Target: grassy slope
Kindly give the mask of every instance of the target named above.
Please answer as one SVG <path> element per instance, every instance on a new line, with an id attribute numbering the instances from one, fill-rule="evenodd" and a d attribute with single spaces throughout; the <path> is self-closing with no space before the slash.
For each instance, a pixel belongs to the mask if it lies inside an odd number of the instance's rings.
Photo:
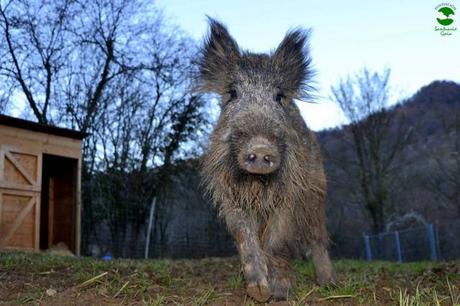
<path id="1" fill-rule="evenodd" d="M 238 261 L 233 259 L 173 260 L 115 260 L 106 262 L 89 258 L 78 258 L 26 253 L 9 252 L 0 254 L 0 303 L 10 304 L 79 305 L 109 304 L 138 305 L 159 305 L 168 304 L 203 305 L 207 304 L 232 305 L 255 304 L 245 296 L 243 276 L 239 273 Z M 295 305 L 383 305 L 434 305 L 438 302 L 442 305 L 451 305 L 460 303 L 460 262 L 442 263 L 423 262 L 406 264 L 376 262 L 370 263 L 357 261 L 341 260 L 335 262 L 340 284 L 335 288 L 319 288 L 313 284 L 313 268 L 309 262 L 297 262 L 294 266 L 298 283 L 288 304 Z"/>

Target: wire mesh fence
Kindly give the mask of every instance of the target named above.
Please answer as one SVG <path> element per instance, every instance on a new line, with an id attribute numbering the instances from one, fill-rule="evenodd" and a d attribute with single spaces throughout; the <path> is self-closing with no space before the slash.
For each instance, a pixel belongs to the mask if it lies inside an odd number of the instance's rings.
<path id="1" fill-rule="evenodd" d="M 374 260 L 383 260 L 403 262 L 407 262 L 425 260 L 446 260 L 460 258 L 460 246 L 458 240 L 460 233 L 460 223 L 456 222 L 448 226 L 442 226 L 430 224 L 423 226 L 408 229 L 389 232 L 384 232 L 374 235 L 363 234 L 365 258 L 369 261 Z"/>
<path id="2" fill-rule="evenodd" d="M 460 258 L 460 218 L 452 222 L 446 222 L 440 223 L 435 225 L 436 232 L 436 237 L 438 245 L 437 248 L 440 260 L 452 260 Z"/>
<path id="3" fill-rule="evenodd" d="M 205 202 L 201 208 L 194 207 L 192 211 L 183 207 L 172 206 L 168 222 L 161 222 L 155 221 L 150 228 L 150 237 L 148 237 L 150 219 L 146 219 L 140 231 L 136 235 L 132 225 L 128 225 L 127 229 L 121 237 L 115 232 L 111 231 L 109 221 L 100 222 L 91 234 L 83 236 L 83 254 L 97 257 L 146 258 L 193 258 L 231 256 L 236 254 L 236 249 L 232 238 L 214 209 Z M 358 242 L 361 238 L 357 235 L 353 237 L 348 234 L 347 238 L 350 244 L 362 249 L 363 259 L 372 260 L 382 260 L 404 262 L 427 260 L 451 260 L 460 258 L 460 222 L 455 222 L 447 225 L 430 225 L 372 235 L 364 235 L 360 247 Z M 337 249 L 333 253 L 334 257 L 343 257 L 344 250 Z"/>
<path id="4" fill-rule="evenodd" d="M 193 209 L 187 209 L 186 202 L 183 206 L 173 202 L 164 205 L 169 205 L 168 212 L 157 213 L 147 216 L 145 221 L 136 230 L 134 224 L 126 224 L 123 230 L 113 230 L 114 222 L 110 220 L 105 220 L 95 225 L 92 232 L 82 237 L 82 249 L 84 254 L 97 257 L 138 258 L 194 258 L 228 256 L 236 254 L 234 243 L 225 226 L 212 207 L 205 206 L 198 208 L 194 205 Z"/>
<path id="5" fill-rule="evenodd" d="M 190 258 L 231 256 L 236 254 L 236 247 L 225 225 L 200 186 L 200 180 L 193 167 L 184 167 L 174 177 L 166 188 L 149 203 L 132 203 L 132 198 L 126 197 L 111 198 L 112 193 L 97 194 L 87 201 L 83 201 L 82 224 L 82 254 L 96 257 L 119 258 Z M 360 227 L 345 228 L 331 236 L 331 254 L 336 258 L 360 258 L 401 261 L 432 260 L 444 260 L 460 258 L 460 220 L 451 219 L 443 223 L 376 235 L 364 235 L 364 245 Z"/>

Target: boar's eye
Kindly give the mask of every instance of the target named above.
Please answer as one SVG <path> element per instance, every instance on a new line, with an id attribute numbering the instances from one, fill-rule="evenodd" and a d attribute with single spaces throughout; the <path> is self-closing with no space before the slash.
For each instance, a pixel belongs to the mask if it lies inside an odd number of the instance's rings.
<path id="1" fill-rule="evenodd" d="M 237 91 L 234 89 L 232 89 L 228 91 L 228 93 L 229 97 L 230 97 L 228 101 L 231 101 L 237 98 L 238 94 L 237 96 Z"/>
<path id="2" fill-rule="evenodd" d="M 282 105 L 282 103 L 284 100 L 285 99 L 285 95 L 282 93 L 278 93 L 275 97 L 275 101 Z"/>

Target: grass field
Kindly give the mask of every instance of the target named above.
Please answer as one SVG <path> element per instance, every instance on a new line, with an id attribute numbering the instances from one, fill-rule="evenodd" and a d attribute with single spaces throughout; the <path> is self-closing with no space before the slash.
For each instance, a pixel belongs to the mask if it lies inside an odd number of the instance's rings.
<path id="1" fill-rule="evenodd" d="M 121 260 L 103 261 L 90 258 L 80 258 L 31 253 L 7 252 L 0 254 L 0 304 L 14 305 L 18 304 L 63 305 L 256 305 L 245 294 L 245 284 L 236 258 L 191 260 Z M 297 280 L 297 284 L 289 301 L 282 303 L 270 303 L 274 305 L 369 305 L 460 305 L 460 262 L 435 263 L 425 262 L 402 264 L 382 262 L 367 262 L 346 260 L 334 261 L 339 281 L 336 288 L 322 288 L 315 286 L 313 279 L 313 268 L 309 262 L 296 262 L 294 266 Z"/>

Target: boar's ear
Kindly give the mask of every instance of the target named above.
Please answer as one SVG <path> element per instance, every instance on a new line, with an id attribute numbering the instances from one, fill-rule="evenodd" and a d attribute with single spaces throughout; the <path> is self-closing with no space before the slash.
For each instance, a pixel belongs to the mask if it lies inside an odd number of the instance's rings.
<path id="1" fill-rule="evenodd" d="M 213 19 L 209 18 L 210 31 L 206 39 L 205 39 L 199 64 L 200 84 L 200 89 L 206 91 L 213 91 L 218 93 L 222 93 L 227 90 L 231 80 L 229 77 L 236 63 L 240 56 L 239 48 L 236 42 L 230 35 L 224 25 Z"/>
<path id="2" fill-rule="evenodd" d="M 310 93 L 313 89 L 311 85 L 310 85 L 313 72 L 310 66 L 311 60 L 309 52 L 308 39 L 310 32 L 310 30 L 296 29 L 288 32 L 283 40 L 275 51 L 272 57 L 274 67 L 276 67 L 280 78 L 279 85 L 280 89 L 286 92 L 296 98 L 301 99 L 307 99 L 311 97 Z"/>

